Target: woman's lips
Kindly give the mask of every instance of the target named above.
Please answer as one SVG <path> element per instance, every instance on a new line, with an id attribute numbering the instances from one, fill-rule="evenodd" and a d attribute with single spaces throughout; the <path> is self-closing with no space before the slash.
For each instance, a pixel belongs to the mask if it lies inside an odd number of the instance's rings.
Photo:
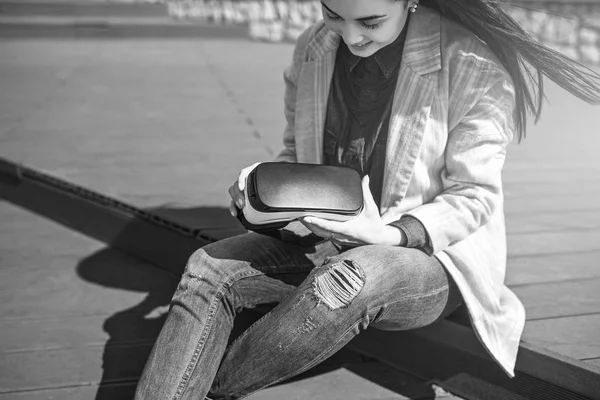
<path id="1" fill-rule="evenodd" d="M 374 42 L 370 41 L 369 42 L 365 42 L 365 43 L 360 45 L 358 44 L 351 45 L 351 48 L 356 49 L 354 50 L 360 51 L 364 50 L 368 47 Z"/>

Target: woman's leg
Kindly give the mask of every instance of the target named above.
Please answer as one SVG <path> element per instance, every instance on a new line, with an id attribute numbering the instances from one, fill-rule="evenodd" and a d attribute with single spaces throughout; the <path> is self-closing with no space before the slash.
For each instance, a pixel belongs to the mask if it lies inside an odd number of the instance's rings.
<path id="1" fill-rule="evenodd" d="M 264 387 L 301 373 L 327 358 L 340 349 L 355 336 L 372 324 L 381 328 L 403 330 L 421 327 L 429 324 L 460 304 L 460 296 L 455 296 L 458 291 L 437 259 L 426 255 L 419 250 L 385 246 L 362 246 L 326 259 L 322 266 L 314 269 L 305 281 L 275 308 L 236 339 L 227 350 L 208 396 L 212 399 L 238 399 Z M 449 294 L 453 296 L 453 304 L 449 304 Z"/>
<path id="2" fill-rule="evenodd" d="M 311 247 L 302 247 L 280 241 L 267 236 L 250 233 L 210 244 L 195 252 L 191 257 L 171 302 L 171 307 L 164 325 L 147 362 L 136 391 L 136 399 L 144 400 L 155 399 L 203 399 L 212 383 L 226 347 L 236 313 L 243 308 L 252 308 L 260 304 L 276 304 L 289 295 L 306 277 L 316 264 L 322 263 L 323 257 L 339 253 L 328 241 Z"/>

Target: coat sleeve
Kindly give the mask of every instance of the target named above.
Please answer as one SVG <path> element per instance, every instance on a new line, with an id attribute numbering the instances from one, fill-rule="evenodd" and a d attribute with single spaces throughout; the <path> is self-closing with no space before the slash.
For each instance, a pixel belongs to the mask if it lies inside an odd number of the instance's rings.
<path id="1" fill-rule="evenodd" d="M 431 241 L 430 254 L 435 254 L 464 239 L 489 221 L 494 212 L 498 211 L 502 212 L 503 196 L 501 173 L 504 164 L 507 146 L 514 136 L 514 119 L 513 115 L 515 106 L 513 82 L 505 72 L 496 70 L 494 74 L 489 71 L 486 79 L 468 92 L 475 95 L 472 104 L 449 132 L 448 140 L 444 154 L 445 164 L 441 174 L 442 192 L 431 201 L 416 208 L 407 213 L 418 219 L 426 229 Z"/>
<path id="2" fill-rule="evenodd" d="M 295 46 L 291 65 L 284 70 L 284 82 L 285 86 L 284 99 L 284 113 L 286 121 L 283 138 L 284 149 L 276 156 L 275 161 L 297 162 L 295 138 L 295 114 L 297 85 L 298 77 L 303 64 L 306 60 L 306 49 L 315 26 L 309 28 L 301 34 L 297 41 Z"/>

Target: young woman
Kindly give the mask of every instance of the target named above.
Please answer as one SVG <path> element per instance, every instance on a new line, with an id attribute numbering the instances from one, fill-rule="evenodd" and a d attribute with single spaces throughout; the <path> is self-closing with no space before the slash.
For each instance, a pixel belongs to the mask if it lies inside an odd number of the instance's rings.
<path id="1" fill-rule="evenodd" d="M 501 174 L 508 142 L 524 135 L 527 110 L 539 116 L 542 95 L 541 75 L 546 75 L 587 102 L 600 101 L 599 76 L 533 41 L 497 4 L 486 0 L 399 0 L 323 0 L 323 20 L 306 30 L 297 41 L 291 66 L 286 70 L 284 149 L 276 159 L 280 161 L 344 165 L 357 169 L 363 177 L 365 208 L 358 218 L 342 223 L 307 217 L 277 237 L 249 233 L 203 247 L 191 257 L 171 304 L 171 309 L 138 386 L 136 399 L 236 399 L 307 370 L 330 356 L 367 328 L 405 330 L 429 325 L 464 304 L 478 338 L 508 375 L 512 375 L 525 315 L 522 304 L 505 285 L 506 245 Z M 230 344 L 228 340 L 237 312 L 262 305 L 277 305 Z M 247 175 L 256 164 L 243 170 L 230 189 L 232 214 L 244 206 L 242 193 Z"/>

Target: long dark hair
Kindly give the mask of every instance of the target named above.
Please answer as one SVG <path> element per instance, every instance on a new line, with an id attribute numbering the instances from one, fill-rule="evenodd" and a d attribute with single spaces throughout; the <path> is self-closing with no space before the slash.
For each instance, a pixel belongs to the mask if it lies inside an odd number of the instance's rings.
<path id="1" fill-rule="evenodd" d="M 588 103 L 600 104 L 600 75 L 583 65 L 554 50 L 540 44 L 534 39 L 511 17 L 506 13 L 496 1 L 484 0 L 421 0 L 420 4 L 436 10 L 446 17 L 459 23 L 468 29 L 486 43 L 510 74 L 514 82 L 516 94 L 515 120 L 519 142 L 525 135 L 527 114 L 530 113 L 535 116 L 535 122 L 540 118 L 544 97 L 544 88 L 543 77 L 547 77 L 569 92 Z"/>

